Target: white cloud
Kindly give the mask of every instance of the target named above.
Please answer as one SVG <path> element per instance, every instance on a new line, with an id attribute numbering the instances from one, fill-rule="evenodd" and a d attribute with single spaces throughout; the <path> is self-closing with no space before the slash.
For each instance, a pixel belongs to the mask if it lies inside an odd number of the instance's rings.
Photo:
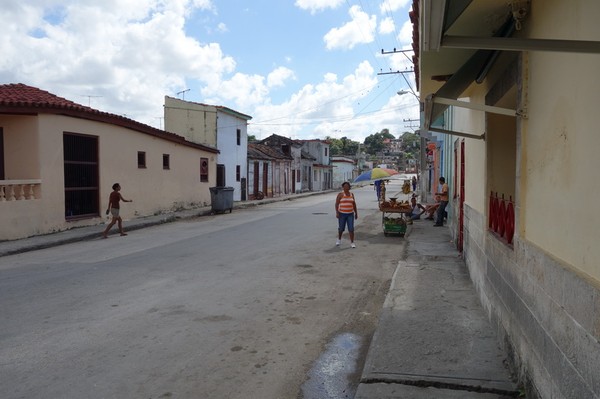
<path id="1" fill-rule="evenodd" d="M 406 20 L 408 21 L 405 21 L 398 35 L 398 41 L 403 44 L 410 45 L 412 44 L 413 36 L 413 24 L 409 21 L 411 20 Z"/>
<path id="2" fill-rule="evenodd" d="M 380 34 L 386 34 L 393 33 L 395 29 L 395 26 L 394 21 L 391 17 L 387 17 L 381 21 L 379 25 L 379 29 L 378 30 Z"/>
<path id="3" fill-rule="evenodd" d="M 345 1 L 343 0 L 296 0 L 295 5 L 296 6 L 301 9 L 310 11 L 312 15 L 316 13 L 316 12 L 321 11 L 328 8 L 335 9 Z"/>
<path id="4" fill-rule="evenodd" d="M 338 49 L 351 49 L 358 44 L 365 43 L 370 43 L 374 41 L 377 22 L 377 16 L 370 16 L 366 13 L 358 6 L 352 6 L 348 12 L 352 20 L 339 28 L 332 28 L 324 37 L 327 50 Z"/>
<path id="5" fill-rule="evenodd" d="M 221 22 L 221 23 L 218 24 L 217 29 L 218 31 L 223 33 L 224 32 L 228 32 L 228 29 L 226 24 Z"/>
<path id="6" fill-rule="evenodd" d="M 365 136 L 379 131 L 383 128 L 389 128 L 392 133 L 397 135 L 405 131 L 403 119 L 418 118 L 418 105 L 413 96 L 397 96 L 394 91 L 391 98 L 381 111 L 368 111 L 368 95 L 379 90 L 379 82 L 375 71 L 368 61 L 362 61 L 353 73 L 340 79 L 336 74 L 330 73 L 325 74 L 321 82 L 315 85 L 309 84 L 304 86 L 287 101 L 279 105 L 265 104 L 256 107 L 248 132 L 262 139 L 275 132 L 284 136 L 305 139 L 331 137 L 345 137 L 362 142 Z M 310 130 L 306 133 L 306 126 L 310 126 Z"/>
<path id="7" fill-rule="evenodd" d="M 217 43 L 202 43 L 184 33 L 185 17 L 196 7 L 211 9 L 211 1 L 174 0 L 170 1 L 124 0 L 108 0 L 103 2 L 67 2 L 64 7 L 48 9 L 21 5 L 0 11 L 0 20 L 7 34 L 0 39 L 3 56 L 0 62 L 0 81 L 25 83 L 39 87 L 77 102 L 86 103 L 94 95 L 91 105 L 95 108 L 129 117 L 156 126 L 156 117 L 162 114 L 163 97 L 186 88 L 188 78 L 203 83 L 221 79 L 223 75 L 233 72 L 236 65 L 234 59 L 225 55 Z M 44 15 L 51 15 L 45 21 Z"/>
<path id="8" fill-rule="evenodd" d="M 382 14 L 385 14 L 397 11 L 407 6 L 411 1 L 412 0 L 384 0 L 380 5 L 380 10 Z"/>
<path id="9" fill-rule="evenodd" d="M 187 100 L 227 106 L 252 116 L 250 133 L 261 137 L 275 132 L 297 138 L 313 138 L 339 135 L 358 140 L 385 127 L 402 126 L 402 117 L 414 119 L 415 115 L 404 115 L 406 106 L 400 103 L 411 99 L 394 96 L 397 89 L 379 94 L 379 78 L 369 62 L 348 61 L 356 64 L 355 70 L 345 76 L 324 72 L 316 84 L 305 83 L 292 94 L 286 92 L 304 71 L 296 71 L 284 66 L 275 67 L 267 73 L 241 73 L 234 58 L 226 54 L 218 43 L 205 42 L 191 36 L 190 23 L 199 23 L 199 30 L 206 28 L 200 21 L 210 21 L 206 12 L 198 17 L 194 11 L 202 10 L 218 14 L 213 1 L 203 0 L 32 0 L 27 2 L 11 2 L 0 10 L 0 23 L 5 31 L 0 37 L 0 82 L 19 82 L 35 86 L 79 103 L 101 110 L 122 115 L 159 128 L 164 95 L 174 96 L 182 90 L 192 89 L 183 97 Z M 349 10 L 350 22 L 328 33 L 327 48 L 352 48 L 358 44 L 373 41 L 377 25 L 375 16 L 369 16 L 355 5 Z M 320 1 L 297 0 L 296 5 L 313 11 L 340 6 L 342 0 Z M 379 101 L 392 95 L 384 111 L 380 112 L 369 105 L 373 99 L 370 95 L 379 96 Z M 400 55 L 388 56 L 399 68 L 406 63 L 406 58 Z M 288 98 L 276 104 L 272 103 L 271 92 Z M 291 53 L 284 58 L 285 65 L 300 57 L 298 53 Z M 212 30 L 228 28 L 213 21 Z"/>
<path id="10" fill-rule="evenodd" d="M 296 77 L 294 73 L 291 69 L 284 67 L 278 67 L 267 76 L 267 85 L 270 87 L 275 87 L 284 86 L 286 80 L 291 79 L 295 79 Z"/>

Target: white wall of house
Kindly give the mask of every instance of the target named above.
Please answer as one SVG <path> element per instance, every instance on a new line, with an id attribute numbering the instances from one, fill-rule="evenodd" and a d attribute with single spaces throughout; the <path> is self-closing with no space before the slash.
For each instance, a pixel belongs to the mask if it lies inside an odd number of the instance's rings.
<path id="1" fill-rule="evenodd" d="M 347 181 L 352 182 L 355 163 L 352 159 L 339 157 L 333 157 L 331 162 L 333 166 L 333 188 L 339 188 L 343 182 Z"/>
<path id="2" fill-rule="evenodd" d="M 164 212 L 182 207 L 190 207 L 210 204 L 209 187 L 215 184 L 215 175 L 217 154 L 190 147 L 110 124 L 63 116 L 43 114 L 39 116 L 0 116 L 0 125 L 4 127 L 6 179 L 41 179 L 36 200 L 6 201 L 0 203 L 0 223 L 3 227 L 0 234 L 0 239 L 15 239 L 33 235 L 68 229 L 72 227 L 102 223 L 112 184 L 120 182 L 123 196 L 134 201 L 123 205 L 121 214 L 124 219 Z M 94 136 L 98 137 L 100 200 L 100 215 L 96 218 L 89 218 L 66 222 L 65 216 L 63 132 Z M 200 161 L 203 157 L 209 159 L 209 182 L 201 183 L 199 177 Z M 147 168 L 138 168 L 137 160 L 138 151 L 146 152 Z M 162 160 L 163 154 L 170 154 L 170 170 L 164 170 Z"/>
<path id="3" fill-rule="evenodd" d="M 247 155 L 248 151 L 247 126 L 247 121 L 219 110 L 217 114 L 217 128 L 218 132 L 217 143 L 219 150 L 218 163 L 225 165 L 225 185 L 234 188 L 234 201 L 241 201 L 241 178 L 247 177 Z M 240 181 L 236 177 L 236 167 L 240 166 Z M 237 141 L 237 131 L 240 130 L 240 142 Z"/>

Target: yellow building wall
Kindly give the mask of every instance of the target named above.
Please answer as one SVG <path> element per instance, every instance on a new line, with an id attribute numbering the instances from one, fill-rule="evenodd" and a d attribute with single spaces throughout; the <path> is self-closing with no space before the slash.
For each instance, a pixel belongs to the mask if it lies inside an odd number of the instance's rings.
<path id="1" fill-rule="evenodd" d="M 600 89 L 600 81 L 596 77 L 600 67 L 600 55 L 552 52 L 529 52 L 526 57 L 528 102 L 527 107 L 528 118 L 523 120 L 522 169 L 521 189 L 523 205 L 520 217 L 522 237 L 578 270 L 600 281 L 600 247 L 597 243 L 600 216 L 596 210 L 600 196 L 600 187 L 597 183 L 600 161 L 598 157 L 600 138 L 596 119 Z M 547 37 L 549 31 L 557 37 L 576 40 L 599 40 L 600 28 L 596 20 L 600 12 L 600 2 L 581 2 L 545 1 L 532 3 L 531 25 L 535 28 L 526 33 L 533 37 Z"/>
<path id="2" fill-rule="evenodd" d="M 207 105 L 184 101 L 166 96 L 165 101 L 164 110 L 165 130 L 182 136 L 193 142 L 208 145 L 217 148 L 217 111 L 215 106 Z"/>
<path id="3" fill-rule="evenodd" d="M 465 203 L 469 206 L 481 213 L 484 213 L 487 199 L 486 192 L 486 188 L 484 184 L 469 184 L 469 182 L 482 182 L 486 181 L 486 152 L 485 141 L 471 138 L 464 138 L 465 142 Z M 453 107 L 454 130 L 465 133 L 480 135 L 485 132 L 485 114 L 482 112 L 475 112 L 465 108 Z M 461 98 L 460 101 L 470 101 L 477 102 L 482 100 L 476 97 L 469 98 Z M 456 137 L 459 141 L 463 139 L 462 137 Z M 460 174 L 460 167 L 456 172 Z M 458 186 L 454 189 L 458 190 Z"/>
<path id="4" fill-rule="evenodd" d="M 30 179 L 40 179 L 40 165 L 38 157 L 39 150 L 38 131 L 37 119 L 29 117 L 7 116 L 2 116 L 0 120 L 4 131 L 5 179 L 9 180 Z M 18 129 L 18 134 L 12 133 Z"/>

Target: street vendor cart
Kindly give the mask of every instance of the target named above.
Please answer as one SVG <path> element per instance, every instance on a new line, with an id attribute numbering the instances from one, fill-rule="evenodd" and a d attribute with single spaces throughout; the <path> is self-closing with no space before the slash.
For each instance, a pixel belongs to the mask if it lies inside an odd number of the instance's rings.
<path id="1" fill-rule="evenodd" d="M 379 207 L 382 214 L 382 225 L 385 237 L 391 234 L 399 235 L 400 237 L 404 237 L 407 229 L 407 220 L 405 215 L 411 213 L 410 205 L 406 202 L 398 202 L 396 198 L 390 198 L 388 202 L 385 200 L 379 203 Z"/>

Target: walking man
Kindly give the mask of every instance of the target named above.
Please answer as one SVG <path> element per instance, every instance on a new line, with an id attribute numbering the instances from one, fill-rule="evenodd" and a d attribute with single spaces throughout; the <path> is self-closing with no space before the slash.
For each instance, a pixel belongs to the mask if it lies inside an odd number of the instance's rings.
<path id="1" fill-rule="evenodd" d="M 112 185 L 113 190 L 109 197 L 109 202 L 108 207 L 106 212 L 107 216 L 110 212 L 112 216 L 112 219 L 110 223 L 106 228 L 103 233 L 103 238 L 107 238 L 107 235 L 109 231 L 115 223 L 118 223 L 118 228 L 121 236 L 127 235 L 123 230 L 122 224 L 122 220 L 120 216 L 120 201 L 127 202 L 132 202 L 132 200 L 128 200 L 124 199 L 120 193 L 121 188 L 118 182 Z"/>

